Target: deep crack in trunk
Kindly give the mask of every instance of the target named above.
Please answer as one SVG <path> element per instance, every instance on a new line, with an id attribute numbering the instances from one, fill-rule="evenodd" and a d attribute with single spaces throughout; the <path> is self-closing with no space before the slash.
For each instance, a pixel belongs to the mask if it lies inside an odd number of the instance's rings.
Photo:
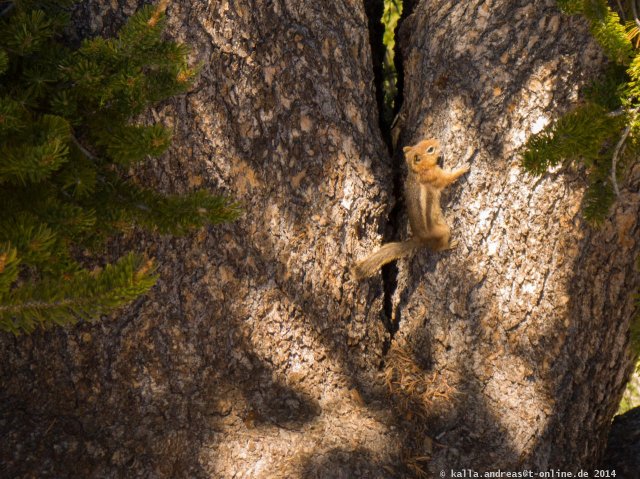
<path id="1" fill-rule="evenodd" d="M 383 39 L 386 30 L 390 26 L 383 23 L 385 6 L 385 0 L 364 0 L 365 7 L 369 20 L 369 37 L 371 46 L 377 102 L 379 111 L 379 125 L 382 137 L 388 149 L 392 164 L 394 206 L 389 214 L 384 236 L 386 242 L 399 239 L 402 222 L 403 196 L 403 176 L 401 154 L 396 154 L 391 133 L 393 121 L 401 106 L 403 81 L 402 68 L 402 63 L 397 52 L 389 53 Z M 393 299 L 397 286 L 398 267 L 394 262 L 384 266 L 382 270 L 384 305 L 382 320 L 385 327 L 390 334 L 390 340 L 384 347 L 384 354 L 388 351 L 399 326 L 399 320 L 394 321 L 393 304 Z M 394 36 L 402 20 L 406 14 L 402 11 L 403 1 L 395 2 L 399 6 L 400 18 L 393 31 Z M 385 61 L 392 61 L 391 72 L 385 70 Z M 396 75 L 395 86 L 389 75 Z"/>

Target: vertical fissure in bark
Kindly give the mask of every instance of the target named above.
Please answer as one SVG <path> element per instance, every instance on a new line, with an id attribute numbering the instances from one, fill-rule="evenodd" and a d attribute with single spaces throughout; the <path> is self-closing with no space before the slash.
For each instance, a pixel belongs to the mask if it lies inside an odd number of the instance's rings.
<path id="1" fill-rule="evenodd" d="M 389 33 L 394 36 L 405 14 L 402 9 L 404 0 L 396 0 L 395 3 L 402 15 L 396 25 L 385 21 L 385 3 L 392 0 L 365 0 L 365 9 L 368 16 L 369 38 L 371 46 L 376 96 L 379 114 L 379 125 L 382 136 L 392 160 L 393 190 L 393 197 L 396 201 L 388 216 L 385 234 L 385 240 L 392 240 L 398 238 L 402 224 L 403 192 L 402 159 L 401 155 L 397 155 L 391 133 L 394 119 L 401 105 L 403 81 L 402 66 L 398 52 L 393 42 L 389 45 L 385 44 L 384 37 L 387 29 L 393 29 Z M 383 293 L 383 322 L 390 335 L 390 340 L 384 347 L 384 354 L 389 349 L 399 325 L 393 314 L 393 299 L 397 286 L 398 269 L 395 262 L 382 267 Z M 388 76 L 395 74 L 395 82 Z"/>
<path id="2" fill-rule="evenodd" d="M 399 112 L 404 100 L 404 64 L 402 51 L 397 45 L 394 49 L 394 63 L 396 71 L 396 94 L 394 98 L 394 109 L 393 107 L 394 118 Z M 393 35 L 397 38 L 397 34 L 403 22 L 413 11 L 418 0 L 399 0 L 398 3 L 401 7 L 401 14 Z"/>
<path id="3" fill-rule="evenodd" d="M 394 125 L 394 120 L 401 106 L 402 101 L 403 75 L 401 58 L 395 44 L 396 33 L 405 14 L 403 0 L 396 0 L 396 5 L 401 17 L 395 25 L 386 25 L 394 30 L 390 32 L 395 40 L 388 46 L 394 50 L 389 52 L 386 58 L 390 63 L 389 67 L 395 74 L 395 84 L 388 84 L 389 91 L 387 98 L 387 106 L 391 111 L 388 127 L 388 137 L 392 138 L 391 131 Z M 388 221 L 389 237 L 396 240 L 400 234 L 402 225 L 403 189 L 402 154 L 397 152 L 397 146 L 394 141 L 390 139 L 390 152 L 392 160 L 393 188 L 393 196 L 396 200 L 394 206 L 389 214 Z M 390 334 L 389 348 L 399 327 L 399 319 L 393 315 L 393 300 L 397 286 L 398 269 L 395 262 L 384 267 L 382 271 L 384 298 L 384 313 L 386 320 L 389 324 L 387 328 Z"/>
<path id="4" fill-rule="evenodd" d="M 369 40 L 371 51 L 376 97 L 376 101 L 378 108 L 378 121 L 383 140 L 391 153 L 391 146 L 389 130 L 384 114 L 385 108 L 384 71 L 384 61 L 386 50 L 383 40 L 384 38 L 385 28 L 382 22 L 384 11 L 384 0 L 364 0 L 364 4 L 365 10 L 368 20 Z"/>

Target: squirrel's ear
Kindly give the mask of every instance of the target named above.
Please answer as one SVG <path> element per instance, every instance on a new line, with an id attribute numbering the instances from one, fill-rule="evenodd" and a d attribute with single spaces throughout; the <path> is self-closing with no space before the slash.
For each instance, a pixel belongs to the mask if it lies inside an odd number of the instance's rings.
<path id="1" fill-rule="evenodd" d="M 403 151 L 405 154 L 409 152 L 410 150 L 411 152 L 412 147 L 403 147 Z"/>

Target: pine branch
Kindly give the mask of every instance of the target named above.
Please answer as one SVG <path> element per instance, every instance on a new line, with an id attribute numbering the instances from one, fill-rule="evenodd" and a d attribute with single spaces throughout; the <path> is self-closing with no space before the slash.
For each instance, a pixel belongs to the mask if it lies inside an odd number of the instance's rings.
<path id="1" fill-rule="evenodd" d="M 103 147 L 108 157 L 118 164 L 125 166 L 129 166 L 134 163 L 139 162 L 148 156 L 159 156 L 169 147 L 171 140 L 171 134 L 166 128 L 159 124 L 155 124 L 150 126 L 137 126 L 127 125 L 100 132 L 96 137 L 96 142 Z"/>
<path id="2" fill-rule="evenodd" d="M 608 112 L 600 105 L 586 104 L 567 114 L 537 134 L 531 136 L 525 145 L 521 154 L 524 169 L 533 175 L 542 175 L 551 167 L 565 162 L 580 161 L 587 166 L 589 185 L 584 200 L 585 219 L 595 224 L 600 223 L 606 216 L 616 196 L 614 189 L 618 185 L 613 180 L 617 174 L 621 152 L 629 133 L 624 134 L 629 115 L 619 115 Z"/>
<path id="3" fill-rule="evenodd" d="M 89 320 L 99 315 L 109 313 L 148 291 L 155 284 L 156 278 L 152 263 L 134 254 L 130 254 L 120 259 L 116 264 L 106 266 L 104 270 L 91 272 L 81 271 L 70 277 L 44 281 L 37 284 L 26 284 L 10 292 L 9 296 L 0 305 L 0 329 L 17 334 L 21 332 L 32 332 L 38 325 L 45 327 L 55 324 L 61 325 L 74 323 L 81 319 Z"/>
<path id="4" fill-rule="evenodd" d="M 88 272 L 73 256 L 80 247 L 94 248 L 114 233 L 125 231 L 136 225 L 164 233 L 183 234 L 200 227 L 234 219 L 240 214 L 239 206 L 228 199 L 201 190 L 184 195 L 165 195 L 133 184 L 124 174 L 122 169 L 149 156 L 163 154 L 171 140 L 170 131 L 161 125 L 136 126 L 131 120 L 151 105 L 188 89 L 197 69 L 188 66 L 186 46 L 162 39 L 168 0 L 138 10 L 113 39 L 92 38 L 73 51 L 59 40 L 69 13 L 64 10 L 76 0 L 22 0 L 6 5 L 0 1 L 0 183 L 0 204 L 4 213 L 0 218 L 0 329 L 16 332 L 31 331 L 39 325 L 66 324 L 104 314 L 146 292 L 154 282 L 150 264 L 131 254 L 101 271 Z"/>
<path id="5" fill-rule="evenodd" d="M 0 48 L 0 75 L 4 74 L 6 72 L 9 65 L 9 59 L 6 51 Z"/>
<path id="6" fill-rule="evenodd" d="M 60 117 L 52 115 L 44 115 L 38 120 L 33 122 L 31 131 L 27 133 L 22 141 L 16 145 L 10 143 L 0 146 L 0 183 L 5 181 L 17 184 L 36 183 L 48 178 L 68 160 L 68 149 L 67 142 L 70 136 L 70 126 L 66 120 Z"/>
<path id="7" fill-rule="evenodd" d="M 0 243 L 0 299 L 7 295 L 12 285 L 18 278 L 20 260 L 18 257 L 16 248 L 12 247 L 10 243 L 6 242 L 4 243 Z"/>
<path id="8" fill-rule="evenodd" d="M 616 145 L 612 158 L 611 176 L 611 180 L 616 197 L 618 197 L 620 193 L 617 181 L 617 168 L 618 158 L 621 150 L 631 130 L 631 124 L 629 124 L 624 130 L 620 139 Z"/>
<path id="9" fill-rule="evenodd" d="M 93 161 L 97 160 L 96 156 L 94 155 L 82 145 L 74 135 L 71 135 L 70 137 L 75 146 L 88 158 Z"/>
<path id="10" fill-rule="evenodd" d="M 584 0 L 557 0 L 558 5 L 563 12 L 569 14 L 573 14 L 582 13 L 584 9 Z"/>
<path id="11" fill-rule="evenodd" d="M 634 53 L 632 45 L 626 34 L 624 26 L 620 23 L 620 19 L 617 13 L 613 11 L 606 5 L 604 17 L 598 18 L 599 14 L 593 14 L 594 16 L 591 20 L 591 33 L 605 51 L 608 57 L 619 64 L 627 65 L 634 56 Z"/>
<path id="12" fill-rule="evenodd" d="M 208 224 L 212 225 L 235 220 L 242 212 L 240 206 L 227 198 L 212 194 L 204 189 L 181 195 L 164 195 L 149 189 L 142 188 L 122 181 L 113 176 L 100 180 L 101 186 L 97 192 L 93 206 L 97 211 L 100 223 L 108 228 L 113 227 L 117 230 L 122 230 L 122 225 L 136 224 L 166 234 L 182 235 Z M 104 205 L 117 205 L 119 214 L 112 215 L 113 210 L 105 209 Z"/>
<path id="13" fill-rule="evenodd" d="M 45 224 L 36 217 L 27 213 L 20 213 L 18 216 L 5 219 L 0 224 L 0 237 L 14 246 L 18 251 L 23 262 L 30 265 L 36 265 L 45 263 L 50 259 L 51 255 L 57 253 L 61 255 L 60 246 L 57 242 L 56 234 Z"/>

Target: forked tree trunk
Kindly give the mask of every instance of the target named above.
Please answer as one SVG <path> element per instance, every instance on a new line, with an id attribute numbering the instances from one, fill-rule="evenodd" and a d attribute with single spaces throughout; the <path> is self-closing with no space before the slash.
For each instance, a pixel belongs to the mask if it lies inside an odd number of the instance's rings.
<path id="1" fill-rule="evenodd" d="M 139 180 L 172 193 L 202 186 L 236 195 L 247 211 L 241 221 L 180 239 L 139 234 L 114 246 L 114 256 L 133 246 L 157 258 L 162 279 L 152 293 L 117 316 L 77 327 L 0 340 L 0 457 L 7 477 L 357 478 L 428 477 L 456 468 L 586 467 L 595 461 L 629 369 L 626 332 L 633 307 L 628 293 L 638 280 L 629 261 L 637 252 L 638 182 L 626 186 L 611 223 L 593 233 L 581 220 L 582 175 L 570 172 L 550 175 L 538 182 L 522 175 L 514 152 L 535 125 L 562 112 L 575 100 L 576 88 L 602 61 L 581 24 L 563 17 L 547 2 L 421 1 L 403 27 L 405 86 L 398 147 L 435 135 L 447 146 L 446 166 L 471 162 L 472 172 L 445 196 L 445 211 L 461 246 L 448 253 L 422 252 L 401 264 L 395 296 L 384 298 L 394 282 L 393 269 L 387 271 L 386 290 L 380 276 L 356 285 L 347 268 L 380 243 L 393 200 L 394 169 L 379 129 L 366 12 L 360 0 L 221 0 L 210 2 L 174 0 L 168 9 L 169 36 L 188 43 L 202 71 L 193 92 L 159 106 L 149 115 L 174 128 L 174 147 L 138 172 Z M 109 30 L 136 6 L 91 0 L 81 6 L 92 32 Z M 400 326 L 393 338 L 384 326 L 385 309 Z"/>

